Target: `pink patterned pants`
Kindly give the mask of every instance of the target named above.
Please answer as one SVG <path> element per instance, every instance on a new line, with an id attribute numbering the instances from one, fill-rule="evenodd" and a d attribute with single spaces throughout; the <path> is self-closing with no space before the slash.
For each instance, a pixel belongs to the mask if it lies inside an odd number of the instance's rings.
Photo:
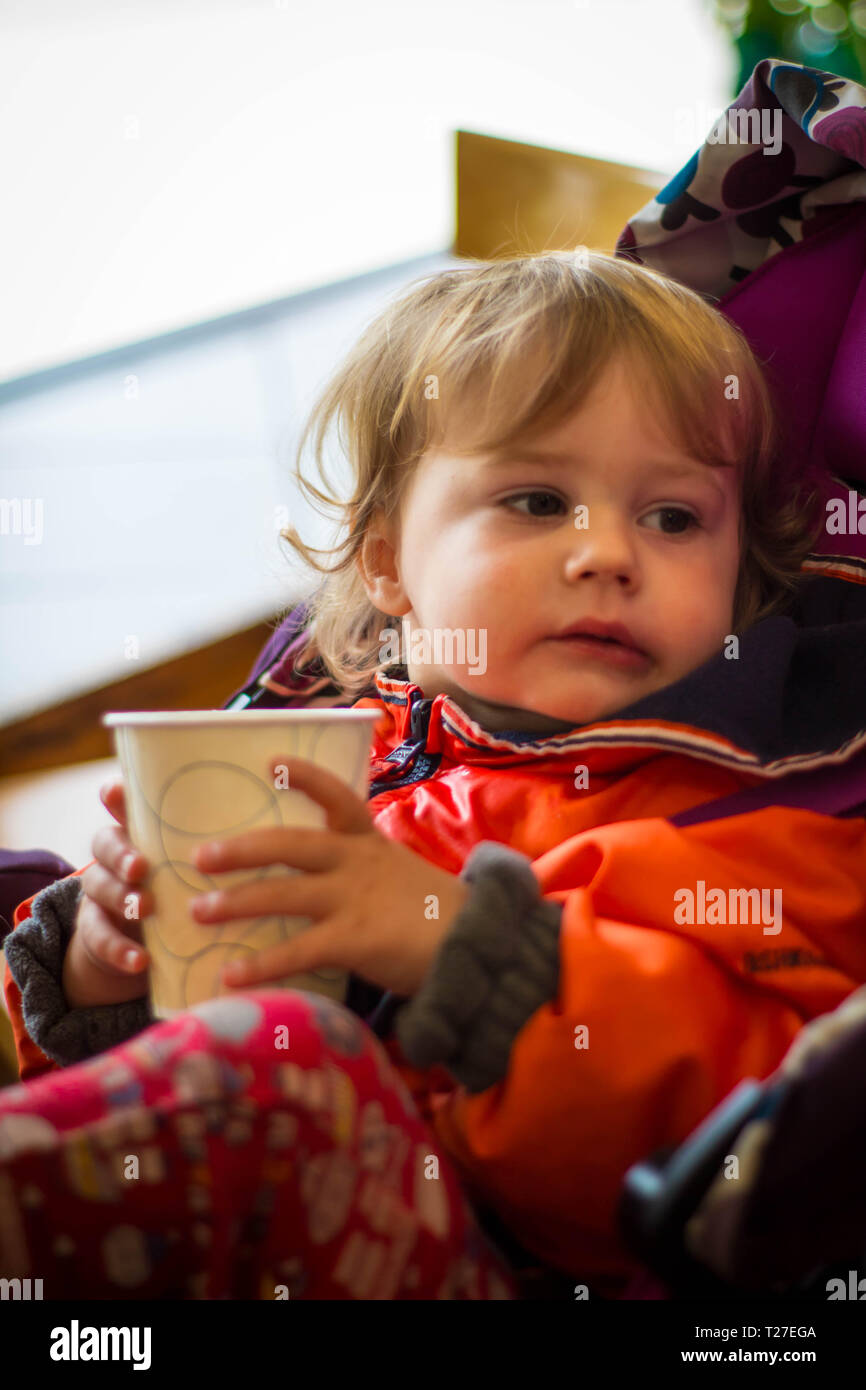
<path id="1" fill-rule="evenodd" d="M 380 1042 L 353 1012 L 320 996 L 281 989 L 260 989 L 213 1001 L 151 1027 L 130 1041 L 82 1063 L 0 1091 L 0 1278 L 42 1280 L 43 1299 L 515 1299 L 518 1285 L 501 1255 L 482 1233 L 446 1155 L 442 1153 Z"/>

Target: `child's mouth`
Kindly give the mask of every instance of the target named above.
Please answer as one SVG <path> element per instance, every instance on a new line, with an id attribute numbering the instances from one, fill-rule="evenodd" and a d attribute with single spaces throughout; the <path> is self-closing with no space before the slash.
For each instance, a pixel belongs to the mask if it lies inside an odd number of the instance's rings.
<path id="1" fill-rule="evenodd" d="M 649 663 L 649 656 L 635 648 L 626 646 L 612 639 L 581 634 L 552 639 L 572 649 L 575 653 L 628 669 L 644 669 Z"/>

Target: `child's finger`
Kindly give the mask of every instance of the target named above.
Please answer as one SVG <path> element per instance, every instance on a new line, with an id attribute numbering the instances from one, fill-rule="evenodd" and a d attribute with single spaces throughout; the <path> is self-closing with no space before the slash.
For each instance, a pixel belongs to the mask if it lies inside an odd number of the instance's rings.
<path id="1" fill-rule="evenodd" d="M 288 784 L 290 789 L 302 792 L 324 808 L 329 829 L 345 833 L 367 833 L 372 830 L 372 824 L 368 808 L 347 783 L 324 768 L 307 760 L 291 756 L 271 759 L 271 770 L 272 776 L 285 768 L 288 773 Z"/>
<path id="2" fill-rule="evenodd" d="M 124 828 L 113 826 L 103 826 L 95 833 L 92 842 L 92 849 L 95 860 L 117 878 L 128 883 L 138 882 L 147 873 L 148 861 L 131 844 Z"/>
<path id="3" fill-rule="evenodd" d="M 108 915 L 97 902 L 90 900 L 82 905 L 78 929 L 86 955 L 93 965 L 102 970 L 120 974 L 139 973 L 149 962 L 149 957 L 144 947 L 137 941 L 132 939 L 114 925 Z M 129 923 L 132 928 L 137 924 Z"/>
<path id="4" fill-rule="evenodd" d="M 236 958 L 228 962 L 223 971 L 224 982 L 229 986 L 240 987 L 280 980 L 292 975 L 323 968 L 343 968 L 346 962 L 336 957 L 340 954 L 336 943 L 340 938 L 340 931 L 331 924 L 319 925 L 300 932 L 290 941 Z"/>
<path id="5" fill-rule="evenodd" d="M 96 864 L 90 866 L 82 876 L 82 886 L 85 894 L 96 903 L 124 930 L 129 930 L 139 938 L 141 933 L 140 922 L 154 911 L 155 906 L 152 894 L 147 889 L 135 890 L 100 865 Z"/>
<path id="6" fill-rule="evenodd" d="M 124 785 L 121 780 L 107 782 L 100 789 L 100 798 L 108 811 L 120 825 L 126 828 L 126 814 Z"/>

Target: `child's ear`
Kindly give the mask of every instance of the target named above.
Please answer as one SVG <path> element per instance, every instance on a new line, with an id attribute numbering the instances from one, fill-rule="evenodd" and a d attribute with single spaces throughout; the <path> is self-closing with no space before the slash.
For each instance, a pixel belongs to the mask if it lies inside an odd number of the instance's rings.
<path id="1" fill-rule="evenodd" d="M 398 554 L 397 528 L 380 514 L 372 518 L 359 552 L 357 561 L 360 575 L 369 600 L 379 611 L 396 617 L 406 614 L 411 610 L 411 603 L 401 583 Z"/>

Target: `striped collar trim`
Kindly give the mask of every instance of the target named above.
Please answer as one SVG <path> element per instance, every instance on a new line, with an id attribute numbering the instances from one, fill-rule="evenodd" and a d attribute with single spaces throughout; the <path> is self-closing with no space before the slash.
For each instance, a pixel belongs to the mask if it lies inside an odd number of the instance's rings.
<path id="1" fill-rule="evenodd" d="M 866 747 L 866 727 L 837 748 L 787 756 L 763 763 L 757 754 L 705 729 L 665 720 L 612 720 L 575 730 L 533 739 L 529 735 L 516 738 L 486 730 L 470 718 L 450 696 L 440 694 L 432 700 L 431 723 L 435 722 L 437 706 L 442 729 L 462 745 L 478 752 L 499 752 L 531 758 L 547 758 L 572 755 L 575 751 L 620 749 L 637 751 L 649 749 L 678 754 L 766 777 L 782 777 L 793 772 L 842 765 Z M 424 699 L 420 688 L 409 681 L 377 672 L 375 682 L 384 704 L 401 708 L 393 714 L 400 737 L 409 738 L 409 714 L 413 689 Z"/>
<path id="2" fill-rule="evenodd" d="M 866 586 L 866 560 L 855 556 L 839 555 L 821 555 L 813 554 L 801 564 L 801 571 L 832 578 L 838 578 Z"/>

